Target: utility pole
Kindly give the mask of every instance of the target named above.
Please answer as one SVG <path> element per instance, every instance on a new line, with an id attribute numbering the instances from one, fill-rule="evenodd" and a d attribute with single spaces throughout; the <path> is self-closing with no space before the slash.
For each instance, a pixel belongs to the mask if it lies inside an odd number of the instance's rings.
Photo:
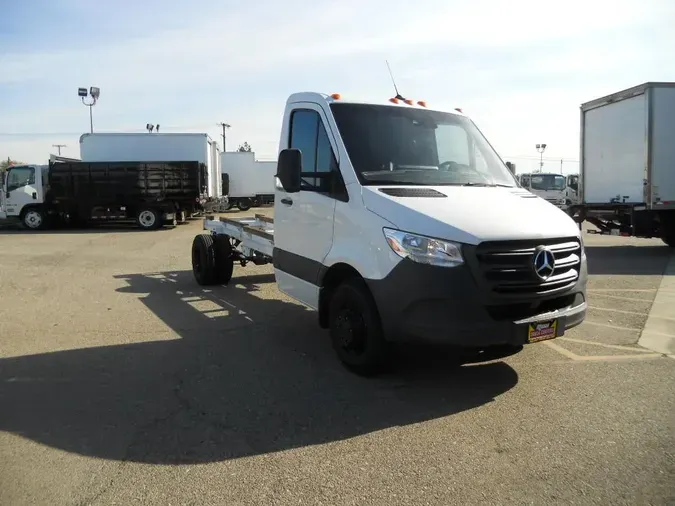
<path id="1" fill-rule="evenodd" d="M 563 160 L 561 157 L 560 164 L 560 173 L 563 174 Z"/>
<path id="2" fill-rule="evenodd" d="M 221 123 L 217 123 L 217 125 L 222 127 L 222 131 L 223 131 L 222 135 L 223 141 L 223 152 L 226 152 L 226 129 L 230 128 L 232 126 L 224 122 L 219 122 Z"/>
<path id="3" fill-rule="evenodd" d="M 61 154 L 61 148 L 64 147 L 68 147 L 64 144 L 55 144 L 51 146 L 54 147 L 56 147 L 58 150 L 58 156 L 62 155 Z"/>

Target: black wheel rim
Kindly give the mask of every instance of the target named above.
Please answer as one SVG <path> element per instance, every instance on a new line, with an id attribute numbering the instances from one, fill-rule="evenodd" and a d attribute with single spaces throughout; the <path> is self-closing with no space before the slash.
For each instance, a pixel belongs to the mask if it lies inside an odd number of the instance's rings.
<path id="1" fill-rule="evenodd" d="M 351 308 L 345 307 L 337 314 L 334 328 L 337 343 L 342 351 L 348 355 L 353 356 L 360 356 L 365 352 L 367 340 L 367 327 L 362 315 L 357 311 Z"/>

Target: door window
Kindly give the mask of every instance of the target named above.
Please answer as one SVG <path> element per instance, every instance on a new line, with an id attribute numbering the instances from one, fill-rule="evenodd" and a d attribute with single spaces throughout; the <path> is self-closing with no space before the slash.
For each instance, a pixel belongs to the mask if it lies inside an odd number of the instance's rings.
<path id="1" fill-rule="evenodd" d="M 312 110 L 297 110 L 292 113 L 291 122 L 291 131 L 289 147 L 299 149 L 302 154 L 303 173 L 312 172 L 324 172 L 337 171 L 337 162 L 325 127 L 318 113 Z M 316 189 L 316 187 L 321 185 L 321 180 L 317 178 L 305 177 L 302 180 L 306 190 Z"/>
<path id="2" fill-rule="evenodd" d="M 10 169 L 7 184 L 7 191 L 10 192 L 26 186 L 35 184 L 35 169 L 32 167 L 16 167 Z"/>

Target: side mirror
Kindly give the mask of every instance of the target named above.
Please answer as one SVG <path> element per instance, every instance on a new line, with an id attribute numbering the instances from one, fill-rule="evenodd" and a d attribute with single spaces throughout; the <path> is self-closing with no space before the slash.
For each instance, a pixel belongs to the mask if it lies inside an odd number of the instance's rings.
<path id="1" fill-rule="evenodd" d="M 515 175 L 515 168 L 516 170 L 515 164 L 509 161 L 508 160 L 505 164 L 511 173 Z"/>
<path id="2" fill-rule="evenodd" d="M 278 177 L 284 189 L 288 193 L 296 193 L 300 191 L 301 187 L 302 155 L 300 150 L 293 148 L 282 150 L 279 154 L 276 177 Z"/>

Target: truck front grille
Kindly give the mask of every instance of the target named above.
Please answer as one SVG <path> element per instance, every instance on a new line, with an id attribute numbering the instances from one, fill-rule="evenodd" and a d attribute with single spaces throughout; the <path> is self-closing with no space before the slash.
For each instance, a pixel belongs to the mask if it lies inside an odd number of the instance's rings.
<path id="1" fill-rule="evenodd" d="M 493 296 L 510 297 L 541 295 L 551 295 L 562 292 L 574 285 L 578 279 L 581 262 L 581 245 L 578 239 L 574 237 L 555 239 L 515 241 L 495 241 L 482 243 L 476 247 L 477 264 L 481 281 L 485 283 Z M 552 274 L 545 280 L 540 279 L 534 272 L 534 257 L 536 248 L 541 246 L 546 247 L 553 253 L 555 264 Z"/>

